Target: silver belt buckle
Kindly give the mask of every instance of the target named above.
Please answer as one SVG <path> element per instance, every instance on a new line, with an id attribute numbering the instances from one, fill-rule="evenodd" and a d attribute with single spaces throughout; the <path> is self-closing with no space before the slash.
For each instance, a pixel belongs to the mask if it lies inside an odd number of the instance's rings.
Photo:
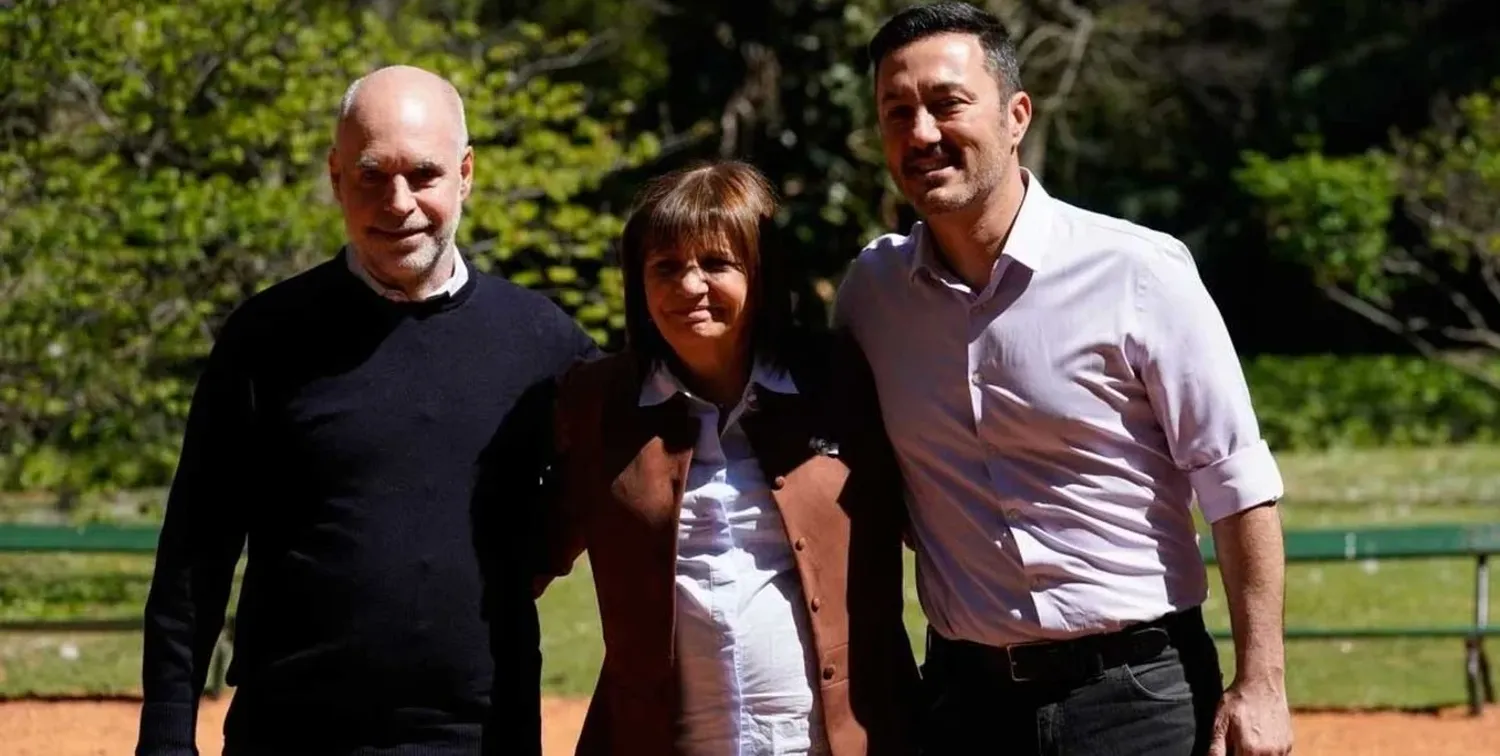
<path id="1" fill-rule="evenodd" d="M 1017 672 L 1017 667 L 1012 650 L 1019 648 L 1024 648 L 1045 643 L 1045 641 L 1034 641 L 1031 642 L 1011 644 L 1004 647 L 1007 661 L 1008 671 L 1012 681 L 1018 683 L 1032 682 L 1032 678 L 1019 676 Z"/>

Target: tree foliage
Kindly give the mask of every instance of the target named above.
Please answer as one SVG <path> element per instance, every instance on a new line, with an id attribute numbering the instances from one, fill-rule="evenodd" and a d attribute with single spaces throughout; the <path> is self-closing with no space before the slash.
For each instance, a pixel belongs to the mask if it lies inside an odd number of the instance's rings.
<path id="1" fill-rule="evenodd" d="M 459 242 L 475 250 L 477 264 L 553 294 L 600 338 L 620 320 L 620 285 L 605 256 L 620 220 L 578 200 L 613 172 L 647 161 L 658 146 L 650 135 L 621 139 L 620 113 L 593 99 L 585 87 L 553 78 L 591 44 L 585 35 L 546 35 L 537 25 L 511 24 L 499 32 L 485 30 L 461 7 L 440 18 L 406 3 L 289 3 L 276 0 L 199 0 L 193 3 L 129 3 L 110 0 L 34 1 L 0 12 L 0 181 L 0 324 L 0 487 L 85 489 L 93 486 L 161 483 L 171 470 L 192 385 L 221 318 L 249 294 L 331 256 L 343 239 L 324 166 L 339 98 L 350 81 L 380 65 L 409 62 L 446 75 L 466 96 L 470 134 L 476 150 L 476 182 Z"/>
<path id="2" fill-rule="evenodd" d="M 734 3 L 614 0 L 208 0 L 150 4 L 133 0 L 24 0 L 0 5 L 0 487 L 61 488 L 162 483 L 170 473 L 188 393 L 220 318 L 253 291 L 331 255 L 341 236 L 322 167 L 338 97 L 351 79 L 382 63 L 415 62 L 451 76 L 467 97 L 478 181 L 460 237 L 486 267 L 552 293 L 600 339 L 619 345 L 620 282 L 606 252 L 640 180 L 693 157 L 745 157 L 766 171 L 786 199 L 781 225 L 804 318 L 818 321 L 846 262 L 875 234 L 907 227 L 914 217 L 885 173 L 864 46 L 881 22 L 916 0 L 746 0 Z M 1486 345 L 1498 317 L 1492 261 L 1494 202 L 1493 92 L 1427 119 L 1429 97 L 1480 90 L 1500 72 L 1500 30 L 1473 0 L 1265 0 L 971 0 L 1004 18 L 1022 53 L 1022 79 L 1038 105 L 1023 157 L 1058 198 L 1169 231 L 1190 243 L 1239 346 L 1248 353 L 1393 349 L 1400 338 L 1447 359 L 1453 347 Z"/>
<path id="3" fill-rule="evenodd" d="M 1330 299 L 1401 337 L 1426 356 L 1446 361 L 1500 391 L 1500 379 L 1485 363 L 1500 354 L 1500 170 L 1500 84 L 1470 95 L 1439 109 L 1432 124 L 1414 137 L 1396 136 L 1388 148 L 1350 157 L 1329 157 L 1314 151 L 1275 161 L 1252 153 L 1238 176 L 1246 190 L 1261 200 L 1277 251 L 1304 266 Z"/>

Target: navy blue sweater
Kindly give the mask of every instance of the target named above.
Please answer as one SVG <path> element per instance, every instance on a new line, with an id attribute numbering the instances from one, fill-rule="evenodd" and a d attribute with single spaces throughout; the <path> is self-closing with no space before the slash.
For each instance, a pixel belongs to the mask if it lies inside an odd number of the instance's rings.
<path id="1" fill-rule="evenodd" d="M 193 400 L 179 468 L 170 494 L 146 613 L 140 755 L 191 754 L 198 700 L 241 552 L 248 546 L 229 681 L 236 689 L 225 730 L 230 754 L 476 754 L 494 696 L 491 753 L 526 753 L 536 748 L 540 659 L 526 550 L 549 427 L 545 387 L 574 361 L 597 353 L 592 342 L 567 315 L 543 296 L 477 271 L 457 293 L 420 303 L 395 303 L 382 298 L 349 272 L 342 255 L 251 298 L 230 317 L 216 343 Z"/>

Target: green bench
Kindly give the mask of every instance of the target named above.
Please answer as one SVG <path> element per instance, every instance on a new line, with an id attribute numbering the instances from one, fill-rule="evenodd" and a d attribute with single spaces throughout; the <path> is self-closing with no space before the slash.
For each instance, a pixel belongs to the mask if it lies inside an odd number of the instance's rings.
<path id="1" fill-rule="evenodd" d="M 154 555 L 160 530 L 153 526 L 126 526 L 106 525 L 72 526 L 0 524 L 0 553 L 81 553 Z M 121 617 L 32 620 L 0 620 L 0 632 L 119 632 L 140 631 L 143 621 L 141 615 Z M 206 692 L 212 697 L 218 697 L 224 689 L 228 655 L 232 644 L 233 616 L 227 618 L 225 631 L 221 636 L 211 663 Z"/>
<path id="2" fill-rule="evenodd" d="M 1466 645 L 1466 677 L 1471 711 L 1480 712 L 1483 701 L 1496 701 L 1483 638 L 1500 634 L 1500 625 L 1488 624 L 1488 556 L 1500 553 L 1500 524 L 1481 525 L 1447 525 L 1286 531 L 1285 538 L 1286 560 L 1291 563 L 1466 557 L 1476 559 L 1475 615 L 1473 625 L 1437 626 L 1322 628 L 1287 627 L 1286 638 L 1345 639 L 1406 637 L 1463 638 Z M 158 532 L 155 527 L 95 525 L 80 527 L 24 525 L 0 525 L 0 552 L 134 553 L 153 554 Z M 132 631 L 141 629 L 140 616 L 124 618 L 52 620 L 0 620 L 0 631 Z M 216 651 L 209 678 L 210 695 L 222 692 L 234 625 L 231 616 Z M 1200 547 L 1206 563 L 1216 563 L 1212 539 L 1204 538 Z M 1230 637 L 1230 631 L 1218 628 L 1213 633 L 1220 638 Z"/>
<path id="3" fill-rule="evenodd" d="M 1463 638 L 1466 646 L 1466 677 L 1468 697 L 1471 713 L 1481 713 L 1483 702 L 1496 702 L 1487 654 L 1483 642 L 1486 636 L 1500 635 L 1500 625 L 1489 624 L 1489 555 L 1500 554 L 1500 523 L 1465 525 L 1438 525 L 1290 530 L 1285 533 L 1285 553 L 1288 564 L 1298 563 L 1439 558 L 1474 558 L 1476 566 L 1476 582 L 1474 620 L 1472 624 L 1443 626 L 1421 625 L 1398 627 L 1289 627 L 1284 631 L 1287 639 L 1361 639 L 1406 637 L 1429 638 Z M 1201 543 L 1202 556 L 1209 565 L 1216 562 L 1212 539 L 1204 538 Z M 1215 628 L 1214 633 L 1219 638 L 1232 637 L 1229 630 Z"/>

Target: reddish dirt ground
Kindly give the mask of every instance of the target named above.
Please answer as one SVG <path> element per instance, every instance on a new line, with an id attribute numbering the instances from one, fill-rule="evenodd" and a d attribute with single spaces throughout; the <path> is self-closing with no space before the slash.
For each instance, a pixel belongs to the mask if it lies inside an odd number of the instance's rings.
<path id="1" fill-rule="evenodd" d="M 1493 706 L 1480 718 L 1470 718 L 1465 711 L 1446 711 L 1435 714 L 1388 712 L 1355 713 L 1335 712 L 1298 713 L 1295 726 L 1297 742 L 1294 752 L 1299 756 L 1389 756 L 1415 754 L 1426 756 L 1500 756 L 1500 707 Z M 19 702 L 0 703 L 0 750 L 8 756 L 116 756 L 129 754 L 133 749 L 138 705 L 130 702 Z M 551 699 L 544 702 L 545 753 L 549 756 L 570 756 L 587 705 L 584 701 Z M 204 756 L 219 754 L 219 733 L 228 699 L 217 701 L 205 701 L 199 724 L 199 746 Z"/>
<path id="2" fill-rule="evenodd" d="M 139 703 L 126 701 L 0 701 L 0 754 L 7 756 L 128 756 L 134 750 Z M 545 756 L 571 756 L 588 702 L 548 698 L 543 705 Z M 215 701 L 205 700 L 201 707 L 197 730 L 199 750 L 203 756 L 218 756 L 222 746 L 222 725 L 229 701 L 228 697 Z"/>

